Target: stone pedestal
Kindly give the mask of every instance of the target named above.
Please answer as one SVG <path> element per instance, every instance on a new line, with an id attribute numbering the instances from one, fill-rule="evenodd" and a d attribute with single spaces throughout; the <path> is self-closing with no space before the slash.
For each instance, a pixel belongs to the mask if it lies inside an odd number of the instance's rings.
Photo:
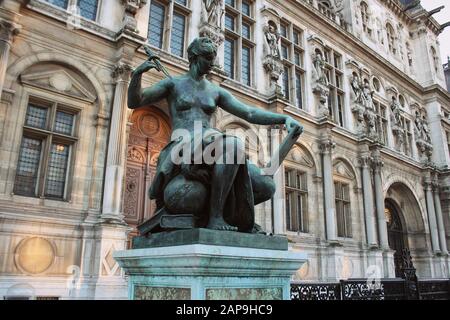
<path id="1" fill-rule="evenodd" d="M 119 264 L 129 276 L 129 299 L 136 300 L 170 300 L 174 299 L 199 300 L 234 300 L 238 299 L 253 300 L 290 300 L 290 283 L 291 277 L 306 261 L 306 254 L 289 252 L 286 237 L 269 236 L 222 231 L 215 231 L 204 229 L 191 229 L 151 235 L 147 238 L 138 238 L 134 243 L 132 250 L 115 252 L 114 257 Z"/>

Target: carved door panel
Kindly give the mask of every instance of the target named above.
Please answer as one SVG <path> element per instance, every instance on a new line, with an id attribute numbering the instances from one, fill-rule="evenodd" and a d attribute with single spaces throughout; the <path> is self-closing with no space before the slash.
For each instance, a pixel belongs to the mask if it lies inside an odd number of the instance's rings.
<path id="1" fill-rule="evenodd" d="M 131 125 L 128 142 L 128 146 L 126 175 L 123 210 L 124 210 L 125 220 L 130 226 L 135 227 L 150 218 L 154 213 L 156 207 L 155 203 L 148 198 L 148 191 L 155 175 L 158 156 L 162 149 L 169 141 L 170 133 L 170 127 L 166 116 L 155 108 L 143 108 L 134 112 L 131 118 Z M 138 235 L 135 229 L 130 236 Z"/>

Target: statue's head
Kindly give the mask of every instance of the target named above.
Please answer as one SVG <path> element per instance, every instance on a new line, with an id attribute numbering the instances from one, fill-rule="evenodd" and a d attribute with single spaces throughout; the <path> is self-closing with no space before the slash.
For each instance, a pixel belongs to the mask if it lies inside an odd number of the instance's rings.
<path id="1" fill-rule="evenodd" d="M 200 72 L 200 73 L 205 74 L 209 73 L 214 65 L 214 61 L 216 60 L 217 53 L 217 49 L 216 45 L 212 41 L 212 40 L 206 37 L 199 37 L 194 39 L 187 49 L 189 62 L 190 62 L 190 67 L 196 66 Z"/>

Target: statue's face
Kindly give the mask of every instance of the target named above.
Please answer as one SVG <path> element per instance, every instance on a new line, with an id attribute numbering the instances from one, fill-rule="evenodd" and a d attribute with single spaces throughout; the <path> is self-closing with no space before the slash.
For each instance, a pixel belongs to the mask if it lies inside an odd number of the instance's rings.
<path id="1" fill-rule="evenodd" d="M 202 74 L 208 74 L 212 69 L 214 65 L 214 63 L 216 59 L 216 55 L 215 46 L 213 42 L 210 39 L 206 38 L 202 40 L 202 46 L 207 47 L 208 47 L 207 53 L 198 56 L 197 59 L 199 70 Z"/>

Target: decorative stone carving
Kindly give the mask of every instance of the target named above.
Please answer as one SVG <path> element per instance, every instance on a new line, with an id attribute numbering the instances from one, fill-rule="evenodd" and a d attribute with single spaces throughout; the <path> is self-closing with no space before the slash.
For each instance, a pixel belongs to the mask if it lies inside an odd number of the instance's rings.
<path id="1" fill-rule="evenodd" d="M 128 64 L 120 62 L 121 63 L 118 63 L 114 70 L 112 75 L 114 79 L 116 79 L 117 82 L 122 81 L 128 82 L 130 78 L 132 70 L 133 70 L 131 66 Z"/>
<path id="2" fill-rule="evenodd" d="M 201 21 L 199 30 L 200 36 L 210 38 L 218 48 L 224 41 L 224 34 L 223 29 L 222 18 L 225 12 L 224 8 L 224 4 L 223 0 L 202 0 L 202 10 Z"/>
<path id="3" fill-rule="evenodd" d="M 396 134 L 399 132 L 403 132 L 401 114 L 401 107 L 397 100 L 398 99 L 394 96 L 393 95 L 392 100 L 392 101 L 390 105 L 391 113 L 391 123 L 394 134 Z"/>
<path id="4" fill-rule="evenodd" d="M 18 35 L 20 31 L 21 27 L 18 25 L 12 22 L 4 20 L 0 20 L 0 40 L 5 42 L 10 43 L 13 41 L 14 36 Z"/>
<path id="5" fill-rule="evenodd" d="M 123 32 L 128 34 L 135 35 L 139 33 L 137 29 L 137 22 L 135 16 L 139 9 L 141 9 L 147 2 L 147 0 L 121 0 L 122 4 L 125 8 L 125 12 L 123 22 L 123 26 L 122 30 Z"/>
<path id="6" fill-rule="evenodd" d="M 202 9 L 203 7 L 202 16 L 202 22 L 207 23 L 211 26 L 214 26 L 220 29 L 222 28 L 222 18 L 224 13 L 223 4 L 223 0 L 202 0 Z"/>
<path id="7" fill-rule="evenodd" d="M 329 85 L 328 80 L 326 75 L 327 71 L 324 58 L 322 53 L 320 49 L 316 48 L 312 57 L 314 67 L 313 72 L 313 79 L 315 80 L 315 84 L 313 86 L 313 93 L 318 96 L 319 100 L 319 107 L 318 113 L 319 117 L 328 117 L 330 114 L 327 104 L 330 88 L 329 90 Z"/>
<path id="8" fill-rule="evenodd" d="M 426 112 L 422 107 L 418 107 L 415 112 L 415 118 L 414 122 L 415 126 L 414 130 L 416 139 L 416 143 L 421 161 L 428 163 L 431 159 L 433 149 L 430 130 L 428 124 Z"/>
<path id="9" fill-rule="evenodd" d="M 279 51 L 280 35 L 276 23 L 271 20 L 266 24 L 263 29 L 265 36 L 266 41 L 264 48 L 265 52 L 265 56 L 263 60 L 263 66 L 267 73 L 269 74 L 270 90 L 273 93 L 282 95 L 281 88 L 278 83 L 278 81 L 283 73 L 284 69 L 281 59 L 280 50 Z"/>

